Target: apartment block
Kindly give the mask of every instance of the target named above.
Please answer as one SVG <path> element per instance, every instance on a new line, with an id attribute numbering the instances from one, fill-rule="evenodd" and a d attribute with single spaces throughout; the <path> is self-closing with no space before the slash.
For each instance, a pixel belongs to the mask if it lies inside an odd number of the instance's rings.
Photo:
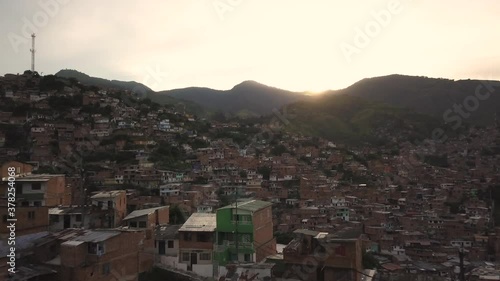
<path id="1" fill-rule="evenodd" d="M 273 235 L 272 208 L 272 203 L 258 200 L 250 200 L 236 203 L 221 208 L 217 210 L 216 217 L 217 228 L 216 229 L 216 247 L 215 260 L 219 266 L 223 266 L 232 262 L 244 262 L 248 263 L 259 262 L 268 256 L 276 254 L 276 241 Z"/>
<path id="2" fill-rule="evenodd" d="M 213 251 L 215 239 L 216 219 L 216 214 L 202 213 L 193 213 L 179 230 L 179 262 L 182 263 L 187 264 L 187 270 L 192 271 L 201 276 L 208 277 L 213 277 Z"/>

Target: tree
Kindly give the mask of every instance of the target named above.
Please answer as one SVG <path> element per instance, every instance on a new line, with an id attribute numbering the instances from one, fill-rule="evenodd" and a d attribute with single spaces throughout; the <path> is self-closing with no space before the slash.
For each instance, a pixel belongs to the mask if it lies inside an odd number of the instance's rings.
<path id="1" fill-rule="evenodd" d="M 379 267 L 379 263 L 377 259 L 374 257 L 372 253 L 368 252 L 367 252 L 363 254 L 362 259 L 363 267 L 366 269 L 375 269 Z"/>
<path id="2" fill-rule="evenodd" d="M 294 234 L 292 233 L 285 233 L 277 232 L 276 234 L 275 232 L 276 242 L 280 244 L 284 244 L 286 245 L 290 243 L 294 238 Z"/>
<path id="3" fill-rule="evenodd" d="M 263 175 L 263 179 L 265 180 L 269 180 L 271 171 L 271 168 L 267 166 L 260 166 L 262 167 L 258 167 L 257 171 L 258 173 Z"/>
<path id="4" fill-rule="evenodd" d="M 178 205 L 172 205 L 170 208 L 169 214 L 169 218 L 170 224 L 176 225 L 177 224 L 182 224 L 186 221 L 185 216 L 181 209 L 180 209 Z"/>
<path id="5" fill-rule="evenodd" d="M 219 188 L 216 192 L 216 193 L 218 197 L 219 202 L 219 206 L 221 207 L 225 206 L 230 205 L 230 201 L 228 196 L 224 194 L 224 192 L 222 188 Z"/>
<path id="6" fill-rule="evenodd" d="M 287 148 L 284 145 L 280 144 L 281 145 L 274 146 L 271 150 L 271 154 L 275 156 L 279 156 L 286 152 L 287 152 Z"/>

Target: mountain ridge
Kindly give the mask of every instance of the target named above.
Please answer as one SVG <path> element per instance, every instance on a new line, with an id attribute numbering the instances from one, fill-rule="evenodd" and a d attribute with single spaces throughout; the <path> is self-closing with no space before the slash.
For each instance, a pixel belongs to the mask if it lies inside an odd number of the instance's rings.
<path id="1" fill-rule="evenodd" d="M 159 104 L 188 104 L 197 111 L 218 112 L 237 116 L 243 113 L 247 116 L 257 116 L 271 114 L 273 110 L 287 105 L 317 97 L 327 97 L 341 94 L 345 94 L 392 106 L 410 109 L 422 114 L 426 114 L 436 118 L 445 119 L 444 114 L 449 114 L 449 110 L 453 110 L 455 105 L 462 105 L 466 101 L 474 96 L 477 88 L 481 85 L 485 88 L 492 87 L 494 90 L 488 98 L 487 102 L 480 101 L 479 110 L 474 111 L 465 121 L 474 124 L 484 125 L 491 124 L 495 114 L 499 113 L 500 103 L 500 82 L 496 81 L 464 79 L 456 80 L 444 78 L 431 78 L 424 76 L 414 76 L 398 74 L 365 78 L 343 89 L 326 91 L 312 96 L 305 92 L 296 92 L 265 85 L 254 80 L 246 80 L 227 90 L 218 90 L 206 87 L 188 87 L 155 92 L 143 84 L 131 81 L 127 82 L 93 77 L 75 70 L 60 70 L 56 75 L 68 78 L 72 77 L 78 79 L 83 83 L 93 83 L 99 86 L 103 84 L 133 91 L 139 87 L 146 90 L 146 97 Z"/>

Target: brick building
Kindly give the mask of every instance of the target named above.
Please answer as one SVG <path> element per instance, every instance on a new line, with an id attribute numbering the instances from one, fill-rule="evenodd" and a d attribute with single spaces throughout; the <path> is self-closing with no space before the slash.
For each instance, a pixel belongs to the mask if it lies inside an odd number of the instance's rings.
<path id="1" fill-rule="evenodd" d="M 169 224 L 169 206 L 163 206 L 161 207 L 151 208 L 139 210 L 134 211 L 128 215 L 123 219 L 123 225 L 132 228 L 155 229 L 156 226 L 160 225 Z"/>
<path id="2" fill-rule="evenodd" d="M 287 279 L 292 279 L 305 281 L 309 281 L 362 280 L 362 242 L 360 238 L 361 233 L 360 229 L 346 229 L 335 234 L 331 234 L 303 229 L 294 231 L 296 237 L 284 248 L 283 253 L 284 271 L 279 273 L 280 277 Z"/>
<path id="3" fill-rule="evenodd" d="M 59 280 L 89 281 L 127 280 L 131 281 L 138 280 L 139 273 L 147 271 L 152 268 L 154 257 L 154 239 L 148 238 L 146 232 L 138 230 L 134 231 L 126 230 L 111 230 L 109 231 L 87 231 L 83 234 L 61 244 L 60 255 L 60 261 Z"/>
<path id="4" fill-rule="evenodd" d="M 127 213 L 127 202 L 126 191 L 122 190 L 116 190 L 112 191 L 103 191 L 91 196 L 92 206 L 92 214 L 90 224 L 91 228 L 97 227 L 104 228 L 113 228 L 121 225 L 123 219 Z"/>
<path id="5" fill-rule="evenodd" d="M 179 263 L 187 264 L 187 269 L 205 277 L 213 277 L 213 251 L 215 239 L 216 219 L 216 214 L 204 213 L 193 213 L 179 230 Z"/>
<path id="6" fill-rule="evenodd" d="M 268 256 L 276 254 L 276 241 L 273 235 L 272 203 L 258 200 L 249 200 L 251 201 L 240 202 L 217 209 L 217 237 L 215 259 L 218 264 L 222 266 L 233 261 L 250 262 L 259 262 Z"/>

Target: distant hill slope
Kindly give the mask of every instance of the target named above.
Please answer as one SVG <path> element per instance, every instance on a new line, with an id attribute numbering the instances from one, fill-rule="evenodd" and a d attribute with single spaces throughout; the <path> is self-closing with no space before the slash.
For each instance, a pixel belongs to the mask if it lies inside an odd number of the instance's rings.
<path id="1" fill-rule="evenodd" d="M 274 108 L 279 108 L 285 105 L 307 97 L 304 93 L 293 92 L 271 87 L 252 81 L 245 81 L 228 90 L 224 91 L 198 87 L 194 87 L 158 92 L 157 100 L 164 96 L 191 101 L 196 103 L 212 111 L 221 111 L 234 114 L 255 115 L 261 115 L 270 114 Z"/>
<path id="2" fill-rule="evenodd" d="M 181 100 L 170 96 L 160 95 L 145 85 L 137 82 L 131 81 L 125 82 L 127 81 L 109 80 L 96 77 L 92 77 L 76 70 L 65 69 L 60 71 L 55 74 L 56 76 L 69 79 L 70 78 L 76 78 L 81 84 L 97 86 L 103 88 L 112 88 L 131 91 L 137 94 L 146 94 L 140 97 L 152 99 L 151 100 L 163 105 L 168 104 L 172 105 L 180 109 L 184 109 L 188 112 L 193 113 L 199 116 L 205 116 L 207 113 L 202 106 L 200 106 L 192 102 Z"/>
<path id="3" fill-rule="evenodd" d="M 394 142 L 413 141 L 419 139 L 429 138 L 433 129 L 440 125 L 440 121 L 436 118 L 405 109 L 371 101 L 351 95 L 340 94 L 331 96 L 319 96 L 306 101 L 297 102 L 287 106 L 290 124 L 286 128 L 291 131 L 309 135 L 322 137 L 336 141 L 359 143 L 366 142 Z"/>
<path id="4" fill-rule="evenodd" d="M 87 85 L 92 85 L 105 88 L 114 88 L 124 90 L 131 90 L 129 91 L 138 90 L 148 92 L 153 92 L 153 90 L 146 86 L 140 83 L 133 81 L 127 81 L 109 80 L 101 78 L 96 77 L 92 77 L 84 73 L 74 70 L 68 69 L 61 70 L 54 75 L 65 78 L 73 78 L 77 79 L 81 83 Z"/>
<path id="5" fill-rule="evenodd" d="M 454 80 L 398 75 L 390 75 L 381 77 L 371 78 L 364 79 L 345 89 L 330 92 L 336 94 L 346 94 L 399 107 L 410 108 L 418 112 L 431 115 L 445 122 L 443 115 L 448 109 L 453 109 L 454 104 L 463 105 L 468 96 L 474 96 L 476 89 L 484 81 L 474 80 Z M 500 81 L 487 81 L 495 86 L 494 90 L 486 100 L 479 100 L 479 105 L 476 111 L 470 111 L 470 116 L 463 121 L 474 124 L 487 125 L 493 122 L 495 113 L 500 114 Z M 485 84 L 479 93 L 486 94 L 487 90 Z"/>

